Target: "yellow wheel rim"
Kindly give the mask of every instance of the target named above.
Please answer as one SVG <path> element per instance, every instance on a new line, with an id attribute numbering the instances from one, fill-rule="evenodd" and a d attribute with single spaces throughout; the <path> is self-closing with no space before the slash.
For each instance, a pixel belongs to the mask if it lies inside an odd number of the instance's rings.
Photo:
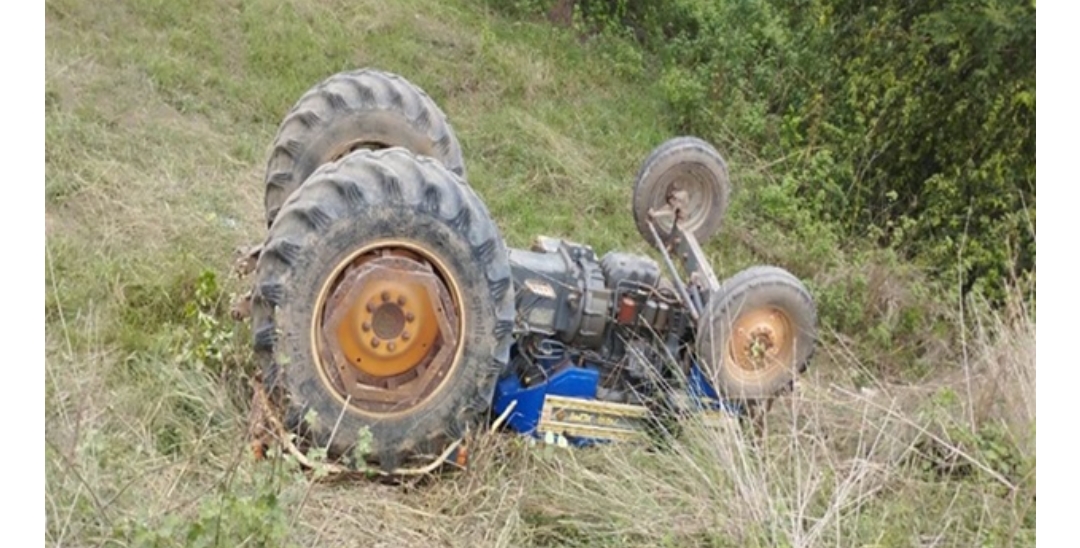
<path id="1" fill-rule="evenodd" d="M 783 310 L 773 307 L 762 307 L 745 312 L 736 319 L 732 327 L 732 334 L 727 345 L 727 362 L 732 366 L 727 368 L 729 375 L 742 382 L 754 382 L 774 373 L 777 369 L 791 367 L 794 356 L 796 334 L 790 317 Z"/>
<path id="2" fill-rule="evenodd" d="M 418 243 L 403 239 L 385 239 L 363 246 L 338 263 L 319 292 L 314 311 L 311 337 L 320 378 L 342 401 L 371 414 L 396 414 L 421 405 L 435 395 L 452 375 L 462 354 L 464 318 L 460 288 L 443 261 Z"/>

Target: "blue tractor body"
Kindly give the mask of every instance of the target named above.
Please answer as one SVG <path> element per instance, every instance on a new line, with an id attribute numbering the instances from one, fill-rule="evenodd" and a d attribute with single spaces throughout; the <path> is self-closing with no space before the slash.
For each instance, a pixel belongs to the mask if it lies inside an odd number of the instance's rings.
<path id="1" fill-rule="evenodd" d="M 600 442 L 625 441 L 639 437 L 648 430 L 648 423 L 657 418 L 647 406 L 622 403 L 611 403 L 598 398 L 603 366 L 585 361 L 578 363 L 564 356 L 551 356 L 540 361 L 544 377 L 527 385 L 519 375 L 506 375 L 498 381 L 493 402 L 493 416 L 504 418 L 506 426 L 515 432 L 550 442 L 555 441 L 575 446 L 585 446 Z M 743 413 L 743 406 L 722 401 L 698 365 L 693 362 L 682 388 L 684 412 L 702 411 L 725 412 L 737 417 Z"/>

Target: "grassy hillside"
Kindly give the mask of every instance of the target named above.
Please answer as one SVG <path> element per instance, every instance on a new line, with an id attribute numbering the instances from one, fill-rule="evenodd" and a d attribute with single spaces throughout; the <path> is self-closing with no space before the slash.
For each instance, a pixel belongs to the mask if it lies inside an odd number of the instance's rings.
<path id="1" fill-rule="evenodd" d="M 470 183 L 483 197 L 511 245 L 526 245 L 537 233 L 566 237 L 606 249 L 648 250 L 635 231 L 628 206 L 634 173 L 650 149 L 674 134 L 676 119 L 634 45 L 614 38 L 586 38 L 540 21 L 520 21 L 479 1 L 125 0 L 103 3 L 51 0 L 46 3 L 46 544 L 62 546 L 248 546 L 789 545 L 998 545 L 1035 543 L 1034 316 L 1022 303 L 997 313 L 940 298 L 940 284 L 859 242 L 837 242 L 811 222 L 775 223 L 770 212 L 791 206 L 776 197 L 770 162 L 741 152 L 737 135 L 723 145 L 738 190 L 724 234 L 706 248 L 722 277 L 752 263 L 777 262 L 805 278 L 819 300 L 825 323 L 821 351 L 805 384 L 775 408 L 764 440 L 733 429 L 703 429 L 660 452 L 624 448 L 574 452 L 532 447 L 505 435 L 481 439 L 474 469 L 422 486 L 316 483 L 285 461 L 253 463 L 244 444 L 247 375 L 251 372 L 248 333 L 227 319 L 228 302 L 243 286 L 228 276 L 234 248 L 260 241 L 263 229 L 261 176 L 269 143 L 282 116 L 305 90 L 333 72 L 368 65 L 400 73 L 425 89 L 448 114 L 464 149 Z"/>

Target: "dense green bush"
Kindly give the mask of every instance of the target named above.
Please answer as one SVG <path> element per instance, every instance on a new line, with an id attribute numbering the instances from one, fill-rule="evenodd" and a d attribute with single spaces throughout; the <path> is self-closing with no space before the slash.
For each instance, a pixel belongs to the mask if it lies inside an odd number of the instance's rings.
<path id="1" fill-rule="evenodd" d="M 871 4 L 853 0 L 802 0 L 797 2 L 686 0 L 564 0 L 532 4 L 553 15 L 571 9 L 583 32 L 632 34 L 654 61 L 673 113 L 674 129 L 743 148 L 769 164 L 804 211 L 829 224 L 841 238 L 868 238 L 897 250 L 950 280 L 961 278 L 964 294 L 977 287 L 995 296 L 1009 276 L 1032 272 L 1035 264 L 1035 3 L 995 0 L 886 1 Z"/>

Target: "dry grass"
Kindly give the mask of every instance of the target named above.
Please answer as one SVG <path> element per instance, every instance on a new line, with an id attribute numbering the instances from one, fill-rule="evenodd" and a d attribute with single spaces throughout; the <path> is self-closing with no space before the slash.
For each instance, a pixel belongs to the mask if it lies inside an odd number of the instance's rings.
<path id="1" fill-rule="evenodd" d="M 1034 541 L 1034 407 L 1022 403 L 1034 397 L 1034 328 L 1030 315 L 1009 319 L 986 312 L 984 327 L 970 340 L 971 376 L 918 387 L 880 385 L 859 392 L 810 378 L 771 410 L 762 435 L 734 420 L 691 419 L 657 446 L 610 446 L 581 450 L 531 445 L 516 437 L 485 434 L 471 469 L 424 485 L 397 487 L 357 484 L 316 486 L 301 511 L 302 528 L 294 532 L 300 544 L 360 543 L 376 546 L 444 545 L 449 546 L 593 545 L 630 546 L 897 546 L 1027 545 Z M 977 404 L 1007 387 L 1016 397 L 990 409 Z M 971 384 L 973 397 L 949 397 Z M 968 425 L 967 409 L 977 408 L 974 425 Z"/>

